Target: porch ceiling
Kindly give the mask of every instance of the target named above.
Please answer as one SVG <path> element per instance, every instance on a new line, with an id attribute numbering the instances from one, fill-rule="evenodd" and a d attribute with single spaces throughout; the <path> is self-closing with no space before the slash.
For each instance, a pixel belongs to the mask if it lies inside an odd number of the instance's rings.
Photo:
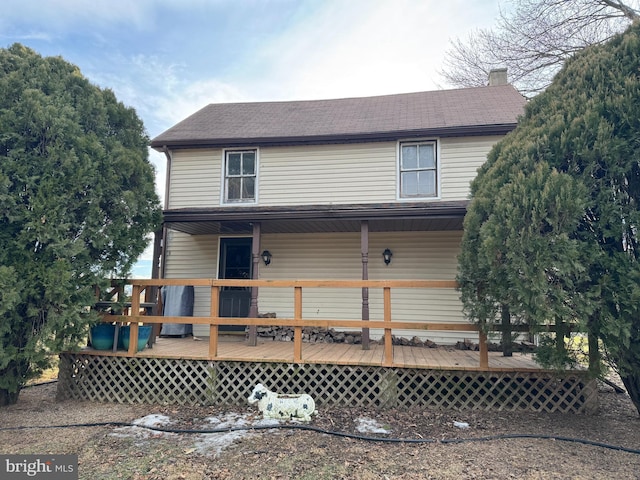
<path id="1" fill-rule="evenodd" d="M 166 210 L 164 214 L 165 227 L 192 235 L 215 234 L 251 234 L 253 222 L 260 222 L 262 233 L 311 233 L 334 232 L 359 232 L 361 220 L 369 220 L 369 231 L 428 231 L 461 230 L 468 201 L 446 202 L 334 206 L 328 205 L 297 207 L 259 207 L 250 209 L 237 207 L 227 208 Z"/>

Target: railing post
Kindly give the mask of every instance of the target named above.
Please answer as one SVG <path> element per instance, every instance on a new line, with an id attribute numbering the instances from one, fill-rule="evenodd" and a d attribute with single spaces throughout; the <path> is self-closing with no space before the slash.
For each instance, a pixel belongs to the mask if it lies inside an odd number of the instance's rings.
<path id="1" fill-rule="evenodd" d="M 484 330 L 484 325 L 479 325 L 479 344 L 480 364 L 480 368 L 484 369 L 488 369 L 489 366 L 488 355 L 487 334 Z"/>
<path id="2" fill-rule="evenodd" d="M 137 352 L 139 327 L 137 319 L 135 320 L 130 322 L 129 329 L 129 345 L 128 354 L 133 357 Z M 131 307 L 130 316 L 135 317 L 139 316 L 140 304 L 141 286 L 134 284 L 132 287 Z"/>
<path id="3" fill-rule="evenodd" d="M 294 328 L 294 363 L 302 363 L 302 326 L 297 324 Z M 296 286 L 294 289 L 294 318 L 298 324 L 302 319 L 302 287 Z"/>
<path id="4" fill-rule="evenodd" d="M 393 362 L 393 344 L 392 340 L 391 317 L 391 294 L 390 287 L 383 287 L 384 307 L 384 321 L 389 323 L 389 328 L 385 328 L 384 333 L 384 366 L 391 366 Z"/>
<path id="5" fill-rule="evenodd" d="M 214 359 L 217 357 L 218 343 L 218 323 L 210 323 L 209 350 L 209 359 Z M 210 310 L 211 322 L 217 322 L 217 318 L 219 317 L 219 286 L 213 285 L 211 287 L 211 297 Z"/>

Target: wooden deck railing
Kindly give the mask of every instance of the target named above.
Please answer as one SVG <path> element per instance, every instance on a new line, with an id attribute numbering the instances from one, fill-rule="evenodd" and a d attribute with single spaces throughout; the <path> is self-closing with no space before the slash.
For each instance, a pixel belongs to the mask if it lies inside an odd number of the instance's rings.
<path id="1" fill-rule="evenodd" d="M 383 329 L 384 349 L 383 366 L 392 366 L 393 360 L 392 330 L 397 329 L 424 331 L 452 331 L 477 332 L 479 337 L 480 368 L 488 368 L 488 349 L 486 332 L 474 324 L 465 323 L 416 321 L 402 321 L 392 320 L 391 289 L 397 288 L 436 289 L 453 289 L 457 287 L 457 282 L 448 280 L 268 280 L 166 279 L 118 281 L 118 285 L 131 285 L 131 296 L 127 315 L 103 315 L 103 322 L 130 322 L 130 334 L 128 356 L 135 356 L 138 340 L 138 323 L 154 324 L 177 323 L 209 326 L 209 350 L 208 359 L 215 360 L 218 356 L 218 326 L 225 325 L 265 326 L 294 327 L 293 347 L 295 363 L 303 363 L 302 340 L 303 327 L 335 328 Z M 320 319 L 304 319 L 302 314 L 303 310 L 303 288 L 356 288 L 383 289 L 383 318 L 376 320 Z M 219 293 L 221 287 L 293 288 L 294 292 L 294 318 L 265 318 L 219 317 Z M 163 286 L 183 286 L 206 287 L 211 289 L 210 316 L 163 316 L 156 314 L 147 315 L 149 303 L 143 304 L 141 299 L 146 289 L 157 291 Z M 555 327 L 551 325 L 547 330 L 554 331 Z M 145 302 L 152 302 L 147 294 Z M 514 325 L 513 331 L 521 330 Z M 114 290 L 120 295 L 122 290 Z"/>

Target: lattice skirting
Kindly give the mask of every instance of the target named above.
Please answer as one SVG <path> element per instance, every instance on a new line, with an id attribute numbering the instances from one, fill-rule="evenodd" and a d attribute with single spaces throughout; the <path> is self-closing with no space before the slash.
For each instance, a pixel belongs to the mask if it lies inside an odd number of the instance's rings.
<path id="1" fill-rule="evenodd" d="M 309 364 L 299 365 L 293 364 L 120 357 L 83 355 L 69 353 L 60 355 L 58 398 L 123 403 L 179 404 L 186 405 L 245 405 L 247 397 L 256 383 L 262 383 L 270 389 L 282 393 L 310 393 L 318 406 L 329 405 L 388 408 L 395 407 L 433 407 L 461 410 L 490 410 L 591 413 L 597 409 L 597 391 L 595 380 L 574 372 L 563 374 L 520 372 L 473 372 Z"/>

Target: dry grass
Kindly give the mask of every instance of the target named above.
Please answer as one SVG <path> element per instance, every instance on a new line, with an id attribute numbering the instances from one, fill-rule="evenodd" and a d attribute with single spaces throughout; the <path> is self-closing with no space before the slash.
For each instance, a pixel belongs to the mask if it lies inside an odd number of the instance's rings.
<path id="1" fill-rule="evenodd" d="M 119 430 L 109 426 L 16 430 L 0 430 L 0 451 L 4 453 L 74 453 L 79 455 L 81 479 L 247 479 L 251 478 L 350 479 L 467 479 L 591 479 L 636 478 L 640 469 L 640 455 L 595 446 L 541 439 L 496 440 L 455 444 L 433 443 L 417 445 L 378 443 L 295 430 L 270 430 L 232 437 L 223 449 L 208 442 L 218 437 L 191 434 L 167 435 L 140 429 Z M 356 420 L 365 416 L 390 429 L 390 434 L 365 434 L 382 437 L 446 439 L 451 438 L 469 439 L 509 433 L 522 433 L 573 437 L 640 449 L 640 420 L 628 397 L 603 386 L 601 394 L 601 413 L 595 416 L 497 412 L 458 412 L 431 410 L 370 410 L 339 408 L 321 408 L 311 424 L 324 429 L 358 434 Z M 196 429 L 211 428 L 211 417 L 237 413 L 250 422 L 259 417 L 253 408 L 178 407 L 172 406 L 104 404 L 72 401 L 55 402 L 55 383 L 24 389 L 17 404 L 0 410 L 1 427 L 56 425 L 110 421 L 130 422 L 150 414 L 165 415 L 173 428 Z M 459 430 L 452 421 L 468 422 L 470 429 Z"/>

